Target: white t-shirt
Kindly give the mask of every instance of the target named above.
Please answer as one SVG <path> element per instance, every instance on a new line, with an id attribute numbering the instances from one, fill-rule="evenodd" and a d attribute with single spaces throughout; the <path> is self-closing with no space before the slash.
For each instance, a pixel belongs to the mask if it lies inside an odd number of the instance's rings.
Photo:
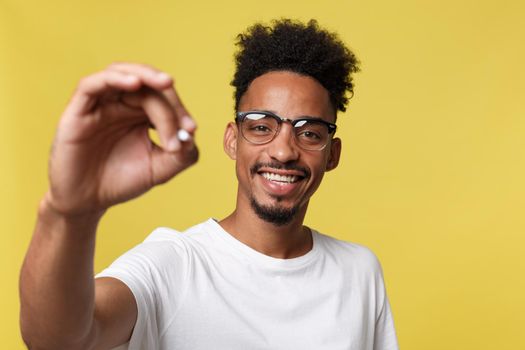
<path id="1" fill-rule="evenodd" d="M 312 230 L 313 248 L 306 255 L 290 259 L 278 259 L 262 254 L 242 243 L 229 234 L 212 218 L 181 233 L 167 228 L 156 229 L 144 242 L 127 252 L 96 277 L 114 277 L 124 282 L 131 290 L 137 302 L 138 318 L 129 344 L 121 348 L 132 350 L 187 350 L 278 349 L 383 350 L 398 349 L 397 341 L 389 303 L 386 295 L 380 264 L 372 252 L 363 246 L 337 240 Z"/>

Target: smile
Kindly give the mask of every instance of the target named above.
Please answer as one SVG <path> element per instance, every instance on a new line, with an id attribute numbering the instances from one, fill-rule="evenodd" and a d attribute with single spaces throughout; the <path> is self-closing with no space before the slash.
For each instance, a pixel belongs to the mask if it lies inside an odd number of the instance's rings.
<path id="1" fill-rule="evenodd" d="M 261 174 L 265 179 L 276 182 L 290 183 L 294 183 L 298 181 L 299 181 L 300 177 L 299 176 L 291 175 L 282 175 L 274 173 L 266 172 L 262 172 Z"/>

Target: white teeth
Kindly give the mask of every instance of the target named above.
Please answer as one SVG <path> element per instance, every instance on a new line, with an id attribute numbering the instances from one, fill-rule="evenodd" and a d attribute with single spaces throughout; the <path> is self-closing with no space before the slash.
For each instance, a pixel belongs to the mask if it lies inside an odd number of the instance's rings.
<path id="1" fill-rule="evenodd" d="M 297 181 L 299 179 L 298 176 L 290 175 L 281 175 L 273 173 L 264 172 L 262 175 L 265 178 L 271 181 L 284 182 L 289 183 L 293 183 Z"/>

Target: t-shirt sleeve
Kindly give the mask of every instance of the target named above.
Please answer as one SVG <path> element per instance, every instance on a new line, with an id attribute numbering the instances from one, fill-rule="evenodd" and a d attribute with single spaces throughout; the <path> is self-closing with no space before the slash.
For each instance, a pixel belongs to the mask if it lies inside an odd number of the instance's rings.
<path id="1" fill-rule="evenodd" d="M 387 296 L 385 295 L 383 307 L 376 321 L 376 326 L 374 340 L 374 350 L 398 350 L 399 348 L 392 315 L 389 302 Z"/>
<path id="2" fill-rule="evenodd" d="M 137 350 L 144 349 L 153 350 L 159 348 L 159 339 L 175 315 L 184 293 L 185 280 L 188 275 L 188 250 L 180 234 L 171 230 L 162 228 L 156 230 L 142 243 L 122 255 L 107 268 L 97 275 L 96 278 L 105 277 L 116 278 L 128 286 L 135 298 L 138 312 L 137 319 L 132 335 L 128 344 L 117 349 Z"/>
<path id="3" fill-rule="evenodd" d="M 386 291 L 382 269 L 378 260 L 377 259 L 376 278 L 376 285 L 378 298 L 377 299 L 379 304 L 377 309 L 378 313 L 376 319 L 374 338 L 374 350 L 399 350 L 397 338 L 392 313 L 388 297 Z"/>

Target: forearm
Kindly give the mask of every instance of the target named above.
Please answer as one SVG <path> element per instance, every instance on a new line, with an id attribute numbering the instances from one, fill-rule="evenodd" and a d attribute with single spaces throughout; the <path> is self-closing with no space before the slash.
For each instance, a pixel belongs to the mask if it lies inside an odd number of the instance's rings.
<path id="1" fill-rule="evenodd" d="M 68 217 L 54 211 L 44 199 L 40 206 L 35 231 L 22 268 L 20 282 L 21 312 L 21 326 L 24 339 L 31 348 L 73 348 L 88 341 L 93 336 L 94 292 L 93 264 L 96 230 L 101 214 L 92 214 L 80 216 Z"/>
<path id="2" fill-rule="evenodd" d="M 198 151 L 193 141 L 196 126 L 181 102 L 173 86 L 173 79 L 166 73 L 145 65 L 116 63 L 103 70 L 82 79 L 60 119 L 49 162 L 49 176 L 51 191 L 41 205 L 35 231 L 21 273 L 20 283 L 22 336 L 32 349 L 84 349 L 121 343 L 129 337 L 137 315 L 135 300 L 129 288 L 119 281 L 98 282 L 97 300 L 95 296 L 93 265 L 96 229 L 104 208 L 135 198 L 154 186 L 165 182 L 197 161 Z M 153 124 L 163 147 L 152 144 L 148 131 Z M 183 142 L 177 139 L 177 131 L 183 128 L 190 137 Z M 100 210 L 96 213 L 84 214 L 89 210 Z M 119 302 L 107 302 L 113 298 Z"/>

